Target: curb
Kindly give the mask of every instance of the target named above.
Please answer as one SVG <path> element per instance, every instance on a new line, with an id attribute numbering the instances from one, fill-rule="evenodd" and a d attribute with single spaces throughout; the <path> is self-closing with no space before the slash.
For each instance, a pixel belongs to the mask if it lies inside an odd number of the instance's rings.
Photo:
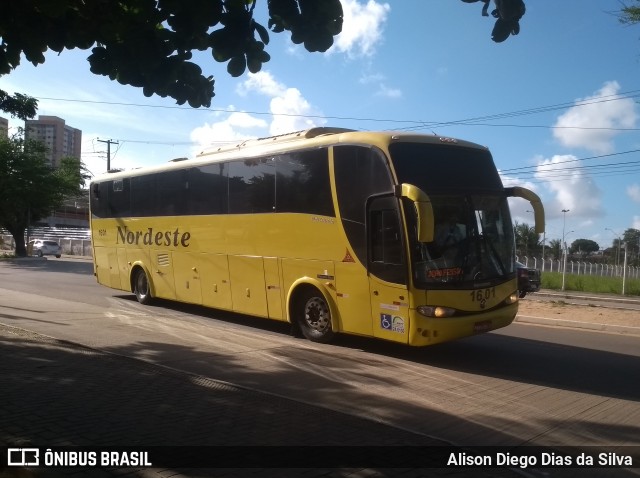
<path id="1" fill-rule="evenodd" d="M 622 297 L 616 297 L 604 295 L 592 295 L 562 292 L 557 292 L 550 290 L 542 290 L 535 292 L 536 296 L 552 297 L 563 299 L 584 300 L 590 300 L 623 304 L 629 304 L 636 305 L 640 304 L 640 297 L 636 298 L 620 296 Z"/>
<path id="2" fill-rule="evenodd" d="M 603 332 L 622 335 L 636 336 L 640 336 L 640 327 L 625 326 L 597 323 L 582 322 L 576 321 L 538 317 L 518 315 L 514 321 L 516 323 L 554 327 L 559 327 L 586 330 L 596 332 Z"/>

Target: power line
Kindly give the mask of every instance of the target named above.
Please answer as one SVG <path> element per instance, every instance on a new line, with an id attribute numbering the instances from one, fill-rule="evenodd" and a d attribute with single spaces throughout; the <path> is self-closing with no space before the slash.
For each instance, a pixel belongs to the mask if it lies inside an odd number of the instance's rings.
<path id="1" fill-rule="evenodd" d="M 478 121 L 484 121 L 501 119 L 540 113 L 553 111 L 575 107 L 579 107 L 606 102 L 637 98 L 640 94 L 640 90 L 631 90 L 631 91 L 613 95 L 608 95 L 594 99 L 568 103 L 564 103 L 508 112 L 459 120 L 444 122 L 425 122 L 420 126 L 416 126 L 406 129 L 427 129 L 440 126 L 461 125 L 470 125 L 477 124 Z M 581 129 L 584 127 L 572 127 L 575 129 Z"/>
<path id="2" fill-rule="evenodd" d="M 568 160 L 560 161 L 553 163 L 554 165 L 585 161 L 595 159 L 599 159 L 609 157 L 622 155 L 627 154 L 640 152 L 640 149 L 634 149 L 621 152 L 605 154 L 587 157 L 583 158 L 579 158 Z M 536 170 L 539 165 L 529 166 L 514 168 L 502 169 L 501 172 L 513 172 L 518 171 L 527 172 L 527 170 Z"/>
<path id="3" fill-rule="evenodd" d="M 545 183 L 572 180 L 589 180 L 596 176 L 598 178 L 625 175 L 632 173 L 640 172 L 640 160 L 638 161 L 632 161 L 591 165 L 568 167 L 556 167 L 558 163 L 551 163 L 538 165 L 541 169 L 520 172 L 516 177 L 509 177 L 509 180 L 520 181 L 526 181 L 536 183 Z M 505 171 L 501 169 L 500 174 L 504 175 Z"/>
<path id="4" fill-rule="evenodd" d="M 294 114 L 290 113 L 279 113 L 255 111 L 242 111 L 247 114 L 272 116 L 295 117 L 313 119 L 352 121 L 383 122 L 401 124 L 411 123 L 414 125 L 399 129 L 403 130 L 411 130 L 430 129 L 437 127 L 460 125 L 461 126 L 492 126 L 485 124 L 480 124 L 479 121 L 491 121 L 505 118 L 509 118 L 554 111 L 574 107 L 578 107 L 607 102 L 636 98 L 640 96 L 640 90 L 631 90 L 631 91 L 605 96 L 593 99 L 562 103 L 501 113 L 458 120 L 446 121 L 404 120 L 386 118 L 364 118 L 340 116 Z M 40 97 L 39 100 L 59 101 L 92 104 L 103 104 L 107 105 L 167 109 L 176 109 L 189 111 L 234 113 L 238 110 L 219 108 L 202 108 L 196 109 L 189 107 L 169 105 L 157 105 L 89 100 L 84 100 L 44 97 Z M 578 129 L 629 130 L 625 128 L 566 126 L 562 128 Z M 501 127 L 542 127 L 544 126 L 510 125 L 505 125 Z M 555 128 L 553 125 L 546 128 Z M 628 129 L 632 131 L 637 129 Z"/>
<path id="5" fill-rule="evenodd" d="M 525 181 L 536 184 L 552 183 L 572 180 L 585 181 L 590 180 L 592 176 L 582 176 L 576 177 L 575 174 L 558 174 L 551 176 L 540 178 L 534 176 L 530 177 L 509 177 L 509 180 L 514 181 Z M 603 171 L 593 176 L 595 176 L 599 178 L 621 176 L 627 176 L 631 173 L 635 173 L 640 172 L 640 165 L 639 167 L 626 169 L 622 169 L 615 171 Z"/>
<path id="6" fill-rule="evenodd" d="M 636 161 L 623 164 L 610 164 L 589 166 L 580 168 L 552 169 L 554 168 L 529 173 L 519 176 L 520 179 L 525 179 L 534 178 L 547 181 L 549 179 L 567 177 L 575 178 L 576 174 L 589 173 L 593 176 L 604 176 L 613 174 L 633 172 L 640 169 L 640 161 Z M 596 169 L 595 171 L 587 168 L 592 168 Z"/>

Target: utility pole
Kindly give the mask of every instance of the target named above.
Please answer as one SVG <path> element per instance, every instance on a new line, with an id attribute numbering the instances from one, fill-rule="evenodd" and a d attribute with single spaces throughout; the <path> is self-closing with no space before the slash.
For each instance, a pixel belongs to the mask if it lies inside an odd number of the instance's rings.
<path id="1" fill-rule="evenodd" d="M 107 172 L 109 172 L 111 168 L 110 166 L 111 156 L 111 144 L 120 144 L 116 141 L 112 141 L 111 139 L 107 140 L 99 140 L 99 139 L 96 141 L 100 142 L 107 143 Z"/>

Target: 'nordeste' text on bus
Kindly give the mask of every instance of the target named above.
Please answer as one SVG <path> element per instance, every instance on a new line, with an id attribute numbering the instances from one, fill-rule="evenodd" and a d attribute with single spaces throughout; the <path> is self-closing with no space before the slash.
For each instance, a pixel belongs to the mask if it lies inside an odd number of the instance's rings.
<path id="1" fill-rule="evenodd" d="M 179 227 L 174 230 L 164 230 L 157 231 L 150 227 L 145 230 L 132 230 L 125 226 L 117 226 L 117 231 L 116 244 L 168 246 L 179 247 L 177 246 L 188 247 L 191 236 L 190 232 L 180 232 Z"/>

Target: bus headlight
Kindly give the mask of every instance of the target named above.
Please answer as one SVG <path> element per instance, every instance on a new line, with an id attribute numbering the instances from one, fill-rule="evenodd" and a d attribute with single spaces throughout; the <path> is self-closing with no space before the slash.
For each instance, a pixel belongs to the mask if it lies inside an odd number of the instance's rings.
<path id="1" fill-rule="evenodd" d="M 515 292 L 511 294 L 504 302 L 506 305 L 510 305 L 516 303 L 518 300 L 518 294 Z"/>
<path id="2" fill-rule="evenodd" d="M 428 317 L 437 318 L 452 317 L 455 313 L 455 309 L 439 306 L 418 306 L 417 311 L 422 315 Z"/>

